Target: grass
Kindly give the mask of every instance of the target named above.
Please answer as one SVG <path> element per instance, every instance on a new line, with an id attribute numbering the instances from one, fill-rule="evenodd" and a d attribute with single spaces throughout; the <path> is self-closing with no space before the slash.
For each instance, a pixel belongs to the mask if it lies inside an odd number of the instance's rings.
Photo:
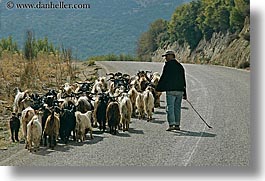
<path id="1" fill-rule="evenodd" d="M 22 55 L 10 53 L 11 52 L 3 51 L 0 60 L 0 149 L 2 149 L 12 145 L 12 142 L 10 142 L 10 138 L 9 127 L 8 122 L 11 115 L 13 100 L 15 95 L 13 91 L 15 87 L 19 87 L 22 91 L 26 90 L 30 90 L 30 92 L 44 93 L 43 87 L 52 88 L 59 88 L 62 84 L 66 82 L 66 78 L 69 77 L 74 82 L 76 78 L 76 74 L 78 71 L 71 61 L 66 61 L 58 55 L 50 54 L 38 54 L 38 57 L 32 61 L 28 61 L 24 59 Z"/>
<path id="2" fill-rule="evenodd" d="M 6 149 L 10 144 L 10 137 L 8 125 L 7 123 L 9 122 L 1 120 L 0 121 L 0 150 L 2 149 Z"/>

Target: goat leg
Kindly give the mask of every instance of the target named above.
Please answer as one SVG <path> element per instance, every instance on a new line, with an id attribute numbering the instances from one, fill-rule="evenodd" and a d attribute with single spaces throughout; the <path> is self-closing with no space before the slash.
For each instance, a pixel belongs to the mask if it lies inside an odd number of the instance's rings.
<path id="1" fill-rule="evenodd" d="M 15 141 L 14 136 L 14 132 L 12 128 L 11 131 L 11 138 L 14 143 Z"/>
<path id="2" fill-rule="evenodd" d="M 47 144 L 47 135 L 48 134 L 44 133 L 44 145 L 46 148 Z"/>
<path id="3" fill-rule="evenodd" d="M 15 139 L 18 143 L 19 141 L 18 134 L 19 130 L 15 130 Z"/>
<path id="4" fill-rule="evenodd" d="M 94 138 L 92 133 L 93 133 L 92 129 L 90 129 L 90 136 L 92 140 Z"/>

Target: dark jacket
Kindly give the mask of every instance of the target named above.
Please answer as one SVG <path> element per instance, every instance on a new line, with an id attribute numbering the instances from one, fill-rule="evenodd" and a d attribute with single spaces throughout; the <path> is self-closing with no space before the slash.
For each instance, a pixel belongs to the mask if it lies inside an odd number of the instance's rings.
<path id="1" fill-rule="evenodd" d="M 167 91 L 183 91 L 185 96 L 186 94 L 186 88 L 185 71 L 183 67 L 179 62 L 174 59 L 166 62 L 165 63 L 161 77 L 156 88 L 156 90 L 160 92 Z"/>

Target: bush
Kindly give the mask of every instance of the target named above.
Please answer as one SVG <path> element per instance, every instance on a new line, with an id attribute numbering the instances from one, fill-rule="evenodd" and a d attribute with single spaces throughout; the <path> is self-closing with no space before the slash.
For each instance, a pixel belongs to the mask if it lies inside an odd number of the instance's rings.
<path id="1" fill-rule="evenodd" d="M 13 41 L 12 37 L 10 35 L 9 37 L 5 39 L 6 38 L 1 39 L 0 44 L 0 57 L 2 53 L 2 52 L 7 51 L 12 53 L 13 54 L 18 53 L 18 54 L 20 53 L 18 49 L 17 43 Z"/>
<path id="2" fill-rule="evenodd" d="M 239 62 L 238 68 L 245 69 L 245 68 L 249 68 L 250 66 L 250 62 L 241 62 L 240 64 Z"/>
<path id="3" fill-rule="evenodd" d="M 139 59 L 137 57 L 127 54 L 128 55 L 124 54 L 117 55 L 113 54 L 109 54 L 107 55 L 93 56 L 88 58 L 87 60 L 92 63 L 96 61 L 139 61 Z"/>
<path id="4" fill-rule="evenodd" d="M 88 66 L 92 66 L 95 65 L 95 61 L 91 59 L 89 60 L 88 61 Z"/>

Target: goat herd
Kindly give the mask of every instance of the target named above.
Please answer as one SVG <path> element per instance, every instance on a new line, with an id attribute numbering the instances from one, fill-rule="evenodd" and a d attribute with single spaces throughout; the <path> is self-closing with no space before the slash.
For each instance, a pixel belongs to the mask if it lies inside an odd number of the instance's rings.
<path id="1" fill-rule="evenodd" d="M 152 115 L 154 111 L 154 107 L 159 107 L 161 92 L 156 92 L 155 88 L 160 78 L 159 72 L 153 73 L 149 71 L 140 71 L 135 75 L 131 76 L 120 72 L 107 74 L 103 77 L 99 77 L 95 82 L 78 82 L 73 84 L 65 83 L 59 90 L 51 89 L 45 89 L 44 93 L 31 93 L 27 90 L 23 91 L 16 87 L 16 95 L 14 99 L 13 110 L 12 116 L 10 120 L 11 137 L 13 141 L 19 141 L 18 134 L 21 122 L 22 128 L 23 138 L 26 144 L 25 148 L 31 152 L 38 150 L 40 145 L 46 146 L 49 145 L 49 148 L 54 149 L 59 139 L 66 145 L 71 135 L 74 140 L 82 142 L 86 139 L 86 135 L 89 131 L 91 139 L 93 139 L 93 128 L 97 128 L 101 131 L 105 132 L 108 128 L 110 134 L 117 134 L 117 129 L 128 131 L 131 117 L 137 117 L 140 119 L 152 120 Z"/>

